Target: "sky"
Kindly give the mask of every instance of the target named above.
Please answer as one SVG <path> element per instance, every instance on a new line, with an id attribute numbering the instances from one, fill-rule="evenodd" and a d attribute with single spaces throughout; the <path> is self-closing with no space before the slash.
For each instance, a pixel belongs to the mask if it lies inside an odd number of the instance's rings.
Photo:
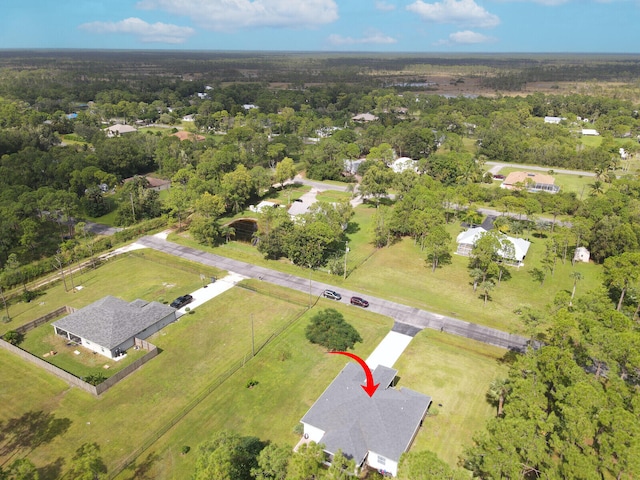
<path id="1" fill-rule="evenodd" d="M 231 50 L 401 52 L 517 52 L 640 53 L 640 0 L 217 0 L 5 0 L 0 15 L 0 49 L 31 48 Z"/>

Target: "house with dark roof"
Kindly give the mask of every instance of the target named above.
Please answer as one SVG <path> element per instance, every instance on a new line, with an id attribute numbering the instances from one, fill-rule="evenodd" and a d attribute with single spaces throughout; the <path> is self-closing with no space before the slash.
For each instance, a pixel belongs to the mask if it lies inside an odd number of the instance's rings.
<path id="1" fill-rule="evenodd" d="M 150 302 L 140 299 L 130 302 L 111 296 L 107 296 L 52 323 L 55 333 L 86 348 L 110 358 L 114 358 L 133 346 L 135 338 L 144 339 L 155 333 L 176 320 L 176 309 L 158 302 Z"/>
<path id="2" fill-rule="evenodd" d="M 398 371 L 381 365 L 377 366 L 373 372 L 374 383 L 381 384 L 374 395 L 370 397 L 361 387 L 367 381 L 362 367 L 354 363 L 348 363 L 303 417 L 301 421 L 304 427 L 304 438 L 322 445 L 330 460 L 339 449 L 348 459 L 353 459 L 358 467 L 362 467 L 365 463 L 376 470 L 387 472 L 396 476 L 401 455 L 409 449 L 417 434 L 431 402 L 430 397 L 406 388 L 396 389 L 393 384 Z"/>

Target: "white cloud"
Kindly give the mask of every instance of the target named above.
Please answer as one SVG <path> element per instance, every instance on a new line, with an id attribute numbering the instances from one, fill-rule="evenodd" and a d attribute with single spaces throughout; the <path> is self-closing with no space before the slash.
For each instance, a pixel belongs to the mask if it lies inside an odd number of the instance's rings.
<path id="1" fill-rule="evenodd" d="M 455 32 L 449 35 L 449 42 L 453 44 L 464 45 L 476 44 L 483 43 L 488 43 L 496 40 L 492 37 L 468 30 L 463 31 Z"/>
<path id="2" fill-rule="evenodd" d="M 375 7 L 377 10 L 384 11 L 392 11 L 396 9 L 396 5 L 391 3 L 388 3 L 384 1 L 376 1 L 375 3 Z"/>
<path id="3" fill-rule="evenodd" d="M 488 28 L 497 26 L 500 22 L 499 17 L 490 13 L 482 7 L 476 4 L 474 0 L 442 0 L 441 2 L 427 3 L 422 0 L 416 0 L 415 2 L 407 6 L 407 10 L 411 11 L 417 14 L 424 20 L 430 22 L 443 23 L 447 23 L 477 27 Z"/>
<path id="4" fill-rule="evenodd" d="M 347 37 L 337 34 L 333 34 L 328 37 L 328 41 L 331 45 L 338 46 L 352 45 L 373 44 L 392 44 L 397 43 L 397 39 L 386 35 L 380 32 L 371 30 L 371 31 L 366 32 L 364 36 L 360 38 Z"/>
<path id="5" fill-rule="evenodd" d="M 150 24 L 138 18 L 132 17 L 116 22 L 99 22 L 99 21 L 82 24 L 78 28 L 94 33 L 122 33 L 131 34 L 139 37 L 141 41 L 151 43 L 149 42 L 169 43 L 173 44 L 184 43 L 188 37 L 196 33 L 193 28 L 180 26 L 158 22 L 153 24 Z"/>
<path id="6" fill-rule="evenodd" d="M 311 27 L 332 22 L 338 19 L 338 8 L 335 0 L 307 0 L 298 2 L 286 0 L 141 0 L 137 4 L 138 8 L 146 10 L 160 9 L 174 15 L 187 16 L 204 28 L 219 31 L 232 31 L 239 28 L 264 27 L 283 27 L 298 28 Z"/>

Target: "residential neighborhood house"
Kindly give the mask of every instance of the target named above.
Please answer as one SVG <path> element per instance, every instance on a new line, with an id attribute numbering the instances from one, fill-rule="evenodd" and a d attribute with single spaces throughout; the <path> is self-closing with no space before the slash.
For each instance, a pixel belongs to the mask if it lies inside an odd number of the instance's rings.
<path id="1" fill-rule="evenodd" d="M 368 122 L 378 120 L 378 117 L 372 114 L 367 112 L 368 113 L 362 113 L 352 117 L 352 120 L 358 122 Z"/>
<path id="2" fill-rule="evenodd" d="M 206 140 L 206 137 L 186 131 L 182 130 L 171 135 L 178 138 L 182 141 L 186 140 L 200 142 Z"/>
<path id="3" fill-rule="evenodd" d="M 517 171 L 515 172 L 511 172 L 504 180 L 501 185 L 501 188 L 512 190 L 518 190 L 525 189 L 532 192 L 538 192 L 543 191 L 549 193 L 557 193 L 560 189 L 555 183 L 555 179 L 553 176 L 540 173 L 535 173 L 523 171 Z"/>
<path id="4" fill-rule="evenodd" d="M 304 416 L 301 421 L 304 427 L 304 439 L 322 444 L 330 462 L 337 451 L 341 450 L 345 457 L 354 460 L 357 467 L 362 467 L 365 463 L 374 469 L 396 476 L 401 455 L 409 449 L 425 417 L 431 401 L 430 397 L 406 388 L 397 389 L 393 386 L 397 371 L 381 365 L 377 366 L 373 372 L 374 383 L 381 384 L 373 396 L 369 397 L 361 387 L 365 383 L 365 373 L 359 365 L 352 362 L 347 364 Z"/>
<path id="5" fill-rule="evenodd" d="M 107 128 L 107 136 L 110 138 L 129 133 L 132 133 L 138 131 L 135 127 L 128 125 L 119 124 L 115 124 Z"/>
<path id="6" fill-rule="evenodd" d="M 482 227 L 475 227 L 467 230 L 459 234 L 456 239 L 458 245 L 456 254 L 464 256 L 470 256 L 473 248 L 478 239 L 488 231 Z M 504 251 L 498 251 L 499 254 L 507 264 L 513 264 L 516 266 L 524 266 L 523 262 L 531 243 L 523 239 L 511 237 L 500 233 L 501 241 L 510 241 L 514 248 L 514 258 L 505 257 Z"/>
<path id="7" fill-rule="evenodd" d="M 112 359 L 116 358 L 134 345 L 134 338 L 144 339 L 155 333 L 176 320 L 176 309 L 158 302 L 149 302 L 139 299 L 129 303 L 121 299 L 111 296 L 107 296 L 63 318 L 52 323 L 55 333 L 86 348 Z"/>
<path id="8" fill-rule="evenodd" d="M 143 176 L 147 183 L 146 189 L 147 188 L 151 190 L 160 191 L 169 189 L 171 185 L 171 181 L 169 180 L 162 179 L 155 177 L 147 176 Z M 136 178 L 139 178 L 139 176 L 135 176 L 133 177 L 129 177 L 123 180 L 123 183 L 127 183 L 132 181 Z"/>

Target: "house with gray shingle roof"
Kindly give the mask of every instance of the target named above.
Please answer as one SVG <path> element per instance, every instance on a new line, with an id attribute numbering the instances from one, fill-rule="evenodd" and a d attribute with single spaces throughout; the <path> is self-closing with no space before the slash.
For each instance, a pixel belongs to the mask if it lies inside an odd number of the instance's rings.
<path id="1" fill-rule="evenodd" d="M 130 303 L 112 296 L 107 296 L 53 323 L 55 333 L 109 358 L 116 358 L 119 352 L 124 352 L 133 346 L 135 338 L 144 339 L 155 333 L 176 320 L 176 309 L 157 302 L 148 302 L 140 298 Z"/>
<path id="2" fill-rule="evenodd" d="M 381 383 L 379 387 L 371 398 L 361 387 L 367 381 L 362 367 L 354 363 L 348 363 L 318 399 L 301 420 L 304 427 L 304 435 L 306 439 L 324 445 L 324 449 L 330 458 L 340 449 L 348 459 L 353 459 L 359 468 L 366 463 L 374 469 L 396 475 L 401 454 L 408 451 L 419 429 L 431 403 L 430 397 L 406 388 L 397 389 L 392 385 L 398 371 L 381 365 L 377 366 L 373 372 L 374 383 Z"/>

